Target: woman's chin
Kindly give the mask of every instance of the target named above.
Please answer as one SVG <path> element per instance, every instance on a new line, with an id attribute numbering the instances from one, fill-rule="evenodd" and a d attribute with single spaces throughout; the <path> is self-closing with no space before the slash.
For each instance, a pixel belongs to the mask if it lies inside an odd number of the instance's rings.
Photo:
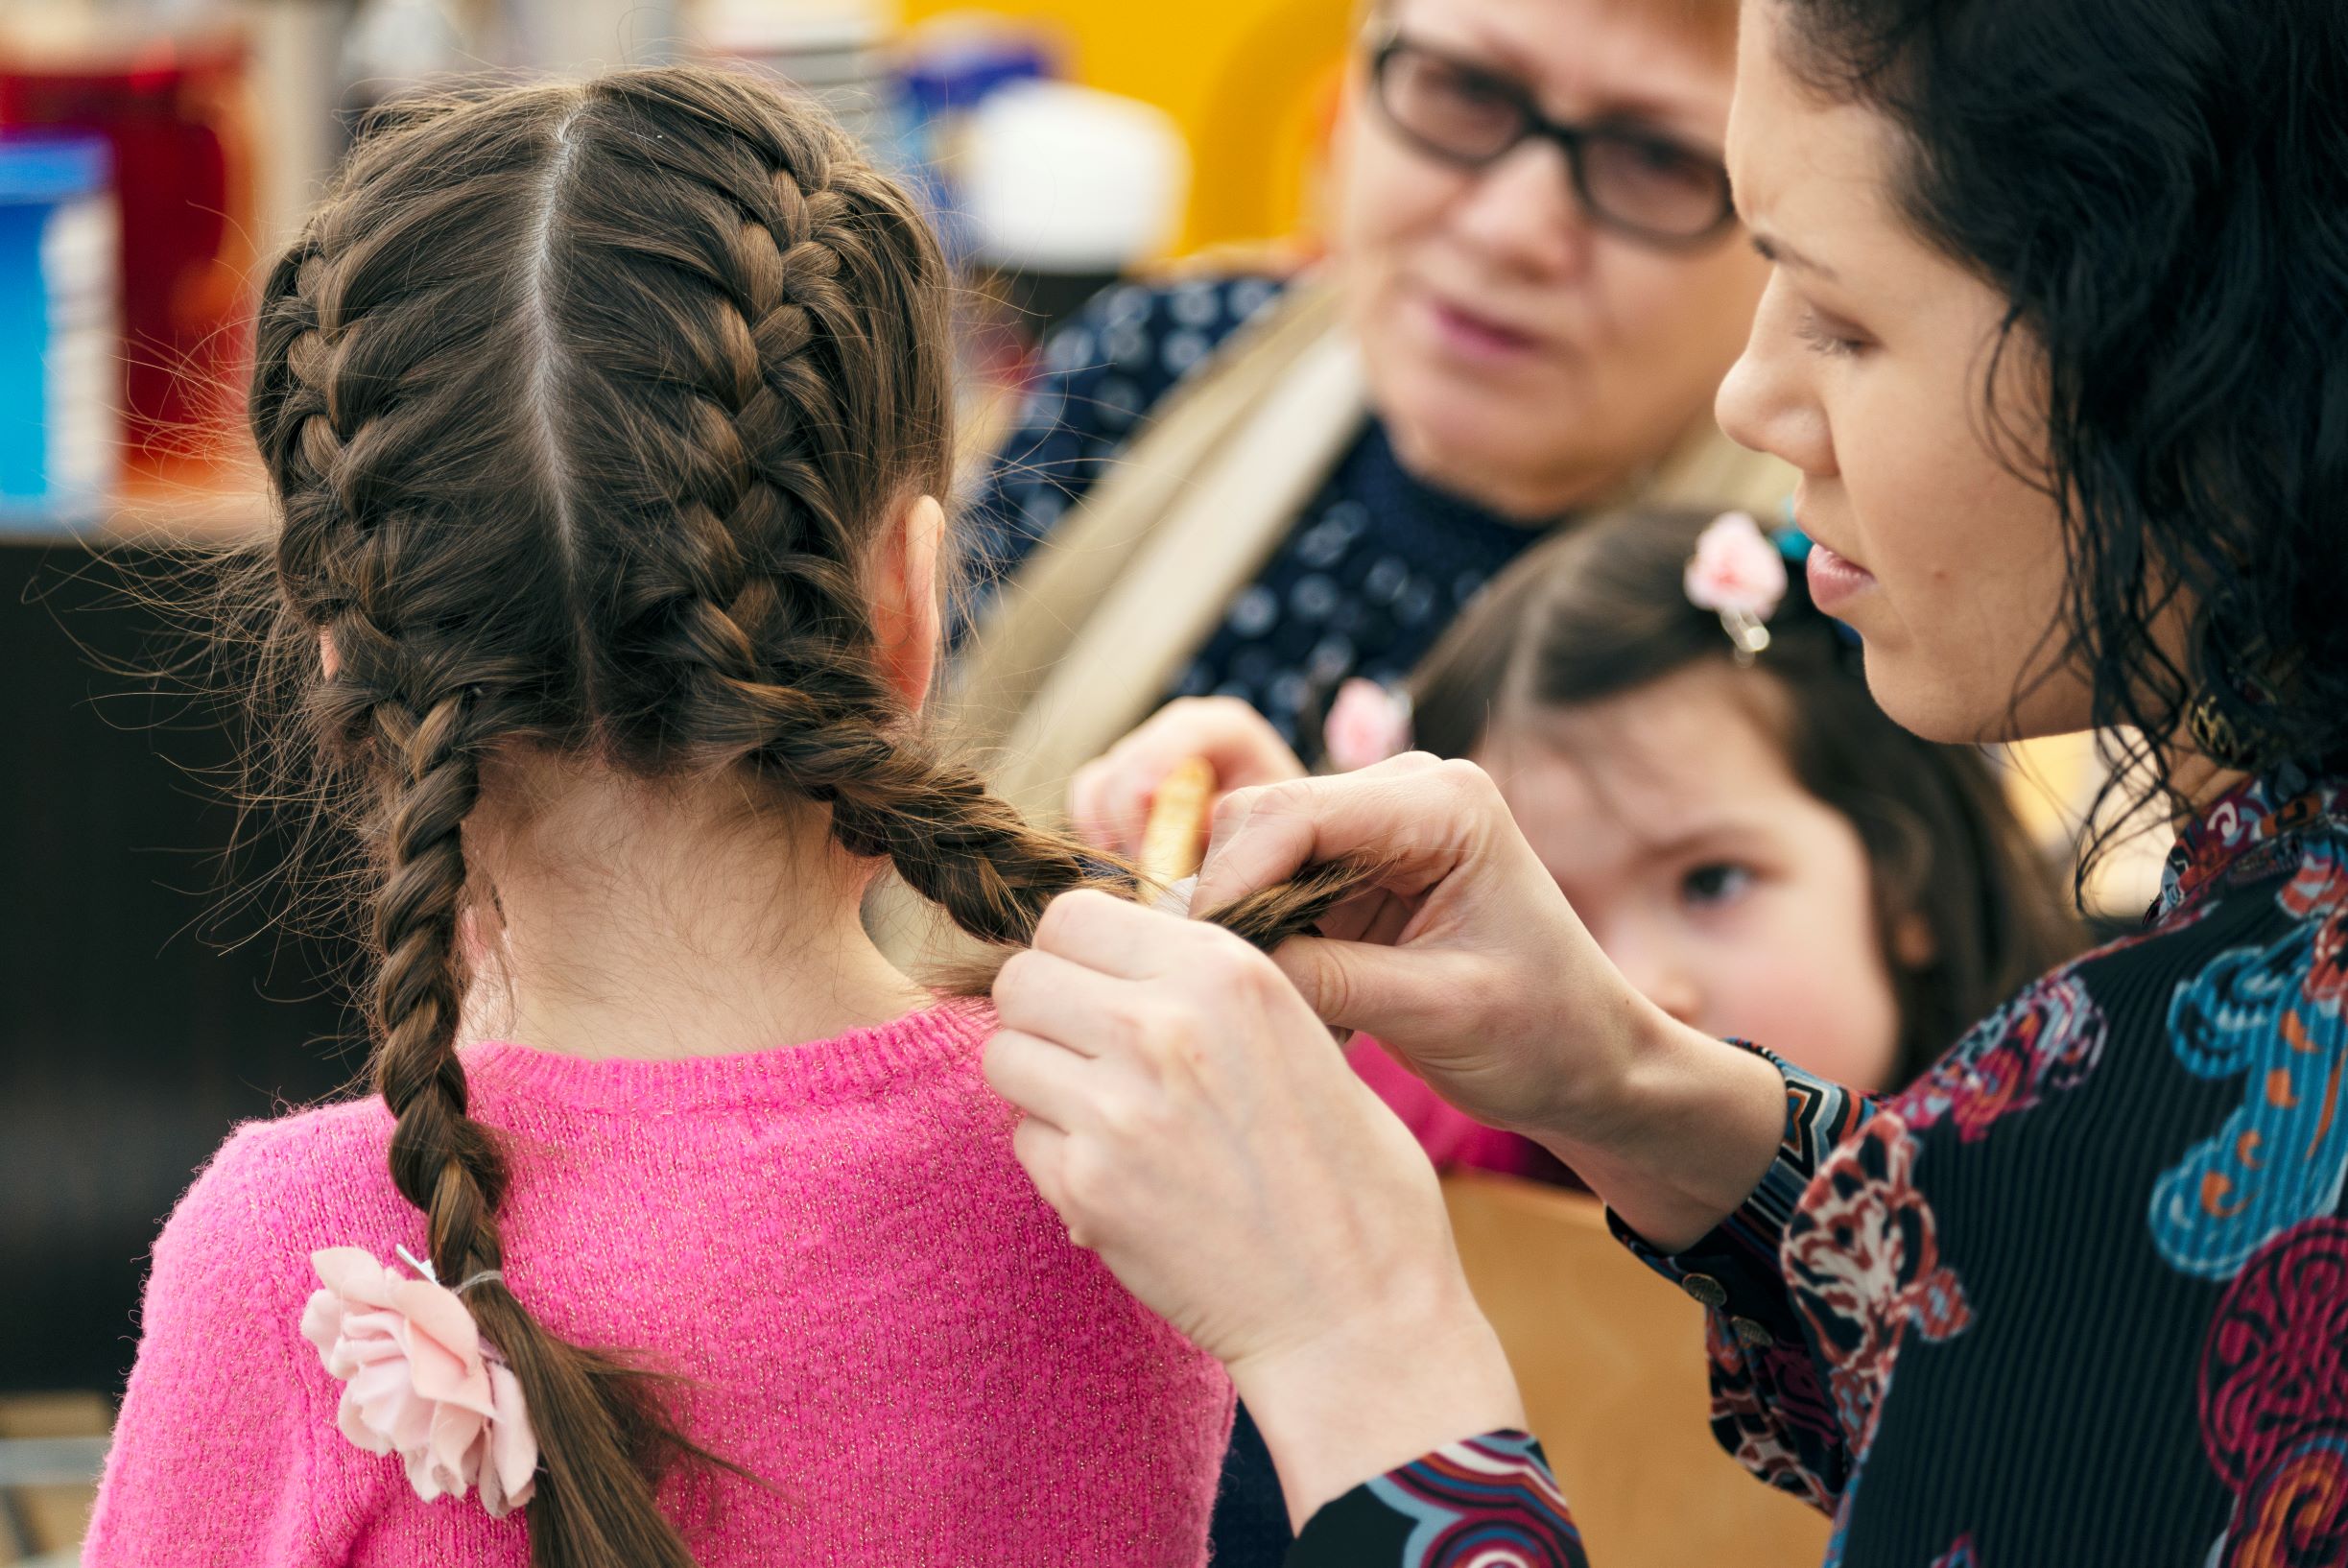
<path id="1" fill-rule="evenodd" d="M 2092 707 L 2085 679 L 2076 672 L 2028 665 L 2022 659 L 1973 668 L 1969 678 L 1953 679 L 1950 672 L 1967 670 L 1965 660 L 1943 643 L 1922 647 L 1890 618 L 1853 613 L 1849 622 L 1862 639 L 1866 681 L 1877 705 L 1895 723 L 1927 741 L 1953 746 L 1993 745 L 2082 731 L 2093 727 Z"/>
<path id="2" fill-rule="evenodd" d="M 1586 470 L 1587 458 L 1557 438 L 1579 427 L 1572 410 L 1547 400 L 1528 408 L 1527 400 L 1459 390 L 1411 388 L 1377 403 L 1398 459 L 1415 478 L 1506 512 L 1537 515 L 1564 509 L 1549 502 L 1558 489 L 1559 476 Z M 1528 411 L 1541 416 L 1529 421 Z"/>

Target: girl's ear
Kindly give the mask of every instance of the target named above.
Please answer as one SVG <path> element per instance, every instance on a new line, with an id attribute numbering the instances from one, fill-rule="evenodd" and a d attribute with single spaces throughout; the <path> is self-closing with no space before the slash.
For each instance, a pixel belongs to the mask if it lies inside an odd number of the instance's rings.
<path id="1" fill-rule="evenodd" d="M 341 658 L 330 629 L 321 629 L 319 633 L 320 659 L 323 675 L 329 681 L 339 674 Z"/>
<path id="2" fill-rule="evenodd" d="M 936 672 L 942 636 L 939 574 L 945 516 L 937 497 L 922 494 L 909 498 L 892 518 L 872 562 L 870 600 L 876 657 L 885 677 L 910 709 L 918 712 L 924 704 Z"/>

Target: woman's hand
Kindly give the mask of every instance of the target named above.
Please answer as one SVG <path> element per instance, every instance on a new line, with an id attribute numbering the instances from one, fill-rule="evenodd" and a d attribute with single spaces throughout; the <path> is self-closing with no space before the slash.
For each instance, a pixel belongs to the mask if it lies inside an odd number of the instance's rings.
<path id="1" fill-rule="evenodd" d="M 1218 788 L 1223 791 L 1302 777 L 1307 770 L 1269 724 L 1249 704 L 1233 698 L 1180 699 L 1167 705 L 1100 757 L 1079 769 L 1071 784 L 1070 810 L 1077 832 L 1090 844 L 1126 857 L 1139 850 L 1151 801 L 1160 784 L 1178 765 L 1194 757 L 1204 757 L 1215 771 Z"/>
<path id="2" fill-rule="evenodd" d="M 1323 937 L 1292 939 L 1274 959 L 1321 1020 L 1375 1034 L 1452 1104 L 1482 1121 L 1536 1137 L 1578 1171 L 1636 1230 L 1665 1248 L 1694 1243 L 1744 1199 L 1769 1165 L 1783 1129 L 1784 1084 L 1768 1062 L 1678 1024 L 1639 994 L 1599 949 L 1517 828 L 1495 785 L 1473 765 L 1411 754 L 1351 773 L 1237 792 L 1222 802 L 1192 908 L 1208 911 L 1325 861 L 1354 857 L 1380 867 L 1375 882 L 1322 922 Z"/>
<path id="3" fill-rule="evenodd" d="M 988 1082 L 1027 1114 L 1014 1138 L 1019 1158 L 1079 1244 L 1095 1249 L 1135 1295 L 1225 1364 L 1266 1435 L 1296 1522 L 1353 1485 L 1455 1439 L 1523 1422 L 1506 1360 L 1462 1281 L 1435 1176 L 1410 1134 L 1351 1072 L 1328 1033 L 1269 961 L 1225 932 L 1090 891 L 1055 901 L 1039 926 L 1033 948 L 1009 960 L 993 990 L 1001 1026 L 984 1057 Z"/>

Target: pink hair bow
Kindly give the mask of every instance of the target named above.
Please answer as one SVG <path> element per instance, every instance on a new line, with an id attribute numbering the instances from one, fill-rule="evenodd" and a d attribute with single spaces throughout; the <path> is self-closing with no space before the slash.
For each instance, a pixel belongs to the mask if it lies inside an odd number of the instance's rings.
<path id="1" fill-rule="evenodd" d="M 1784 558 L 1749 513 L 1733 511 L 1719 517 L 1702 532 L 1684 574 L 1684 591 L 1693 606 L 1716 613 L 1732 642 L 1739 664 L 1749 664 L 1772 640 L 1765 623 L 1776 612 L 1789 588 L 1789 578 Z"/>
<path id="2" fill-rule="evenodd" d="M 1391 692 L 1375 681 L 1358 677 L 1344 681 L 1334 698 L 1324 727 L 1324 748 L 1331 765 L 1339 771 L 1349 772 L 1396 756 L 1411 748 L 1412 738 L 1412 707 L 1408 693 Z"/>
<path id="3" fill-rule="evenodd" d="M 538 1451 L 518 1381 L 508 1366 L 486 1354 L 473 1317 L 457 1293 L 439 1284 L 428 1265 L 407 1258 L 421 1278 L 401 1277 L 360 1247 L 331 1247 L 311 1254 L 322 1287 L 308 1298 L 300 1332 L 316 1345 L 329 1373 L 345 1383 L 338 1413 L 339 1428 L 351 1442 L 371 1454 L 398 1453 L 416 1495 L 428 1502 L 478 1486 L 481 1503 L 494 1518 L 525 1506 L 534 1494 Z"/>

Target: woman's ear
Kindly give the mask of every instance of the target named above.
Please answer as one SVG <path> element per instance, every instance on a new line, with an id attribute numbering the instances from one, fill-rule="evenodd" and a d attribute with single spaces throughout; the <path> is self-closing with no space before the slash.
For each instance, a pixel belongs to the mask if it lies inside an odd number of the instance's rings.
<path id="1" fill-rule="evenodd" d="M 1892 923 L 1890 946 L 1892 959 L 1901 968 L 1911 971 L 1920 971 L 1931 967 L 1939 958 L 1937 940 L 1930 923 L 1920 912 L 1910 911 L 1898 916 Z"/>
<path id="2" fill-rule="evenodd" d="M 943 507 L 937 497 L 921 493 L 905 501 L 891 521 L 872 562 L 871 607 L 876 657 L 885 678 L 910 708 L 917 712 L 923 706 L 935 676 L 942 639 L 939 571 L 945 522 Z"/>
<path id="3" fill-rule="evenodd" d="M 320 659 L 323 675 L 330 681 L 339 674 L 341 659 L 330 629 L 321 629 L 319 633 Z"/>

